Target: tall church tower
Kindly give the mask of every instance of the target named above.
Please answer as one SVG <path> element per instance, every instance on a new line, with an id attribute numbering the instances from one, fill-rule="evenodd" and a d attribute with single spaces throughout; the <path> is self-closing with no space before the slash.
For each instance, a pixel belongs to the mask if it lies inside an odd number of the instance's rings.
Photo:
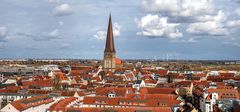
<path id="1" fill-rule="evenodd" d="M 107 33 L 106 42 L 104 53 L 104 58 L 103 63 L 104 71 L 107 72 L 114 72 L 116 67 L 116 65 L 115 61 L 116 55 L 115 55 L 116 53 L 114 45 L 114 40 L 113 33 L 112 24 L 111 15 L 110 13 L 108 27 Z"/>

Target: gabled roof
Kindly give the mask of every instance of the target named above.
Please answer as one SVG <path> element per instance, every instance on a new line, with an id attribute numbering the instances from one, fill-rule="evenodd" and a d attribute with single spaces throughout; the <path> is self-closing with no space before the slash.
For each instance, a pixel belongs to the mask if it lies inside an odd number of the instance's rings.
<path id="1" fill-rule="evenodd" d="M 107 105 L 116 106 L 121 105 L 128 106 L 130 105 L 136 107 L 134 108 L 145 107 L 151 107 L 168 106 L 177 105 L 181 103 L 181 101 L 178 101 L 174 99 L 168 98 L 170 99 L 163 99 L 159 97 L 155 98 L 146 98 L 145 95 L 137 94 L 132 94 L 132 97 L 118 98 L 109 98 L 105 96 L 88 97 L 84 97 L 83 102 L 83 104 L 89 104 L 93 105 L 96 104 Z M 140 104 L 142 105 L 137 105 Z"/>
<path id="2" fill-rule="evenodd" d="M 49 95 L 45 95 L 43 96 L 37 96 L 30 98 L 26 99 L 22 99 L 15 101 L 14 101 L 10 104 L 17 109 L 17 110 L 22 111 L 32 107 L 37 106 L 44 104 L 49 104 L 47 103 L 53 102 L 53 101 L 52 97 L 47 96 Z"/>
<path id="3" fill-rule="evenodd" d="M 161 76 L 167 75 L 168 71 L 169 70 L 158 70 L 157 69 L 156 74 L 163 75 Z"/>
<path id="4" fill-rule="evenodd" d="M 212 98 L 212 93 L 217 93 L 218 95 L 218 99 L 222 99 L 229 98 L 239 99 L 239 94 L 237 90 L 233 89 L 215 89 L 211 88 L 206 91 L 209 93 L 207 97 L 207 101 L 208 100 Z"/>
<path id="5" fill-rule="evenodd" d="M 23 86 L 28 87 L 31 85 L 34 86 L 47 87 L 52 87 L 53 86 L 53 82 L 50 78 L 49 80 L 42 80 L 34 81 L 30 81 L 22 82 L 23 84 Z"/>
<path id="6" fill-rule="evenodd" d="M 76 100 L 78 98 L 72 97 L 68 98 L 66 98 L 61 100 L 56 103 L 54 103 L 54 104 L 50 106 L 48 110 L 53 111 L 63 111 L 64 112 L 66 108 L 67 105 L 72 102 Z"/>
<path id="7" fill-rule="evenodd" d="M 107 93 L 114 92 L 115 92 L 116 96 L 119 97 L 124 97 L 128 90 L 129 93 L 133 93 L 133 89 L 131 88 L 119 88 L 111 87 L 109 88 L 97 88 L 96 91 L 96 95 L 102 96 L 106 96 L 109 94 Z"/>

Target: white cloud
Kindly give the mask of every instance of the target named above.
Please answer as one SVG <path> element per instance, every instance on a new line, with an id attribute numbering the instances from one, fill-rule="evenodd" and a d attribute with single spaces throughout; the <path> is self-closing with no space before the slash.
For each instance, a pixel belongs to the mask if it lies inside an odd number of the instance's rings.
<path id="1" fill-rule="evenodd" d="M 60 0 L 49 0 L 50 3 L 60 3 L 62 1 Z"/>
<path id="2" fill-rule="evenodd" d="M 56 29 L 48 33 L 47 37 L 48 35 L 48 37 L 53 39 L 54 38 L 59 38 L 60 34 L 58 29 Z"/>
<path id="3" fill-rule="evenodd" d="M 54 11 L 54 15 L 57 16 L 64 16 L 73 14 L 74 11 L 73 11 L 72 7 L 68 4 L 62 4 L 58 6 L 57 6 Z"/>
<path id="4" fill-rule="evenodd" d="M 178 5 L 178 0 L 142 0 L 142 6 L 146 11 L 153 12 L 160 12 L 158 11 L 165 12 L 174 12 L 178 11 L 180 7 Z"/>
<path id="5" fill-rule="evenodd" d="M 193 34 L 202 35 L 212 35 L 219 36 L 228 35 L 229 33 L 228 29 L 225 26 L 226 17 L 224 13 L 220 10 L 218 13 L 218 15 L 212 17 L 211 20 L 204 22 L 198 22 L 190 24 L 189 25 L 186 31 L 189 33 Z"/>
<path id="6" fill-rule="evenodd" d="M 161 37 L 165 37 L 173 39 L 175 39 L 183 36 L 182 32 L 179 31 L 176 27 L 180 25 L 181 24 L 169 23 L 168 22 L 168 18 L 166 17 L 159 17 L 158 15 L 154 15 L 148 14 L 148 15 L 141 18 L 141 20 L 137 21 L 138 28 L 142 31 L 141 32 L 137 32 L 138 35 L 149 36 Z"/>
<path id="7" fill-rule="evenodd" d="M 8 29 L 5 27 L 0 27 L 0 41 L 4 41 L 8 34 Z"/>
<path id="8" fill-rule="evenodd" d="M 145 11 L 150 12 L 160 12 L 161 14 L 173 17 L 184 17 L 188 19 L 189 19 L 190 16 L 192 20 L 193 19 L 197 21 L 203 21 L 209 18 L 206 16 L 213 14 L 215 11 L 214 5 L 211 2 L 211 0 L 142 0 L 142 6 Z M 204 18 L 203 20 L 201 19 Z"/>
<path id="9" fill-rule="evenodd" d="M 240 20 L 230 20 L 232 21 L 228 21 L 226 24 L 227 27 L 234 28 L 240 28 Z"/>
<path id="10" fill-rule="evenodd" d="M 107 34 L 107 32 L 103 31 L 98 31 L 94 36 L 96 39 L 101 40 L 105 39 Z"/>
<path id="11" fill-rule="evenodd" d="M 121 27 L 118 23 L 114 23 L 113 28 L 113 32 L 114 36 L 117 36 L 115 37 L 120 36 Z"/>
<path id="12" fill-rule="evenodd" d="M 186 41 L 192 43 L 197 42 L 194 38 L 190 38 Z"/>
<path id="13" fill-rule="evenodd" d="M 119 37 L 120 36 L 121 28 L 121 27 L 118 23 L 114 23 L 113 28 L 113 33 L 114 37 Z M 94 36 L 96 39 L 100 40 L 104 40 L 106 38 L 107 32 L 105 31 L 97 31 L 97 32 Z"/>
<path id="14" fill-rule="evenodd" d="M 180 16 L 188 16 L 186 17 L 193 16 L 204 15 L 213 13 L 214 11 L 214 7 L 211 3 L 210 0 L 183 0 L 183 4 L 182 2 L 181 7 Z"/>

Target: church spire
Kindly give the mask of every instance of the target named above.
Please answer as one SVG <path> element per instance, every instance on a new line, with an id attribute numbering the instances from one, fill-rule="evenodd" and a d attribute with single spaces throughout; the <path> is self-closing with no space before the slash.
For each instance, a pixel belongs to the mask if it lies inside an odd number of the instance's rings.
<path id="1" fill-rule="evenodd" d="M 106 44 L 104 52 L 104 59 L 103 63 L 104 67 L 104 71 L 109 72 L 114 72 L 116 68 L 116 63 L 115 59 L 116 57 L 116 53 L 114 45 L 114 41 L 113 32 L 112 25 L 111 14 L 110 12 L 109 19 L 108 27 L 107 31 Z"/>
<path id="2" fill-rule="evenodd" d="M 107 33 L 106 44 L 104 52 L 111 52 L 115 53 L 116 51 L 115 52 L 114 41 L 113 32 L 112 25 L 111 14 L 110 12 L 109 19 L 108 28 Z"/>

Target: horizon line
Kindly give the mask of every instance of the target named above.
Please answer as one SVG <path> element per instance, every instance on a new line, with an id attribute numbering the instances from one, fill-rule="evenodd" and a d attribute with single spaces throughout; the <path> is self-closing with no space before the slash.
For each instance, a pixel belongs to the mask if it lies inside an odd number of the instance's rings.
<path id="1" fill-rule="evenodd" d="M 139 60 L 154 61 L 240 61 L 240 59 L 167 59 L 169 60 L 163 59 L 155 59 L 151 58 L 153 59 L 136 58 L 135 59 L 133 58 L 122 58 L 124 59 L 119 58 L 122 60 Z M 0 58 L 0 60 L 13 60 L 15 61 L 20 60 L 24 61 L 23 60 L 25 61 L 32 60 L 96 60 L 98 61 L 103 59 L 91 58 Z"/>

